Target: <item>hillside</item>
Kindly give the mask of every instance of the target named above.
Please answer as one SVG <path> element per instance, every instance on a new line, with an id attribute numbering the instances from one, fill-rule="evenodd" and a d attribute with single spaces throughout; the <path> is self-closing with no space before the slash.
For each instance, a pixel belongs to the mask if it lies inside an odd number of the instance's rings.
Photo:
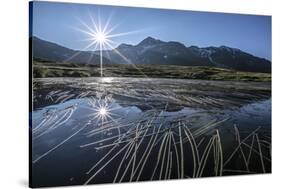
<path id="1" fill-rule="evenodd" d="M 125 64 L 148 65 L 167 65 L 190 66 L 203 66 L 229 69 L 233 70 L 250 72 L 271 73 L 271 62 L 265 59 L 257 57 L 237 49 L 224 46 L 216 47 L 211 47 L 201 48 L 194 46 L 187 47 L 179 42 L 166 42 L 149 37 L 148 37 L 136 45 L 124 44 L 119 45 L 116 49 L 103 51 L 103 64 Z M 66 63 L 85 64 L 98 65 L 100 60 L 99 52 L 80 51 L 69 49 L 58 44 L 42 40 L 34 36 L 32 39 L 33 53 L 34 58 Z M 117 51 L 123 55 L 123 56 L 115 52 Z"/>
<path id="2" fill-rule="evenodd" d="M 138 65 L 137 67 L 132 65 L 118 64 L 107 64 L 104 68 L 104 77 L 144 77 L 167 78 L 190 79 L 219 80 L 225 80 L 248 81 L 271 81 L 271 74 L 265 73 L 239 72 L 232 70 L 220 68 L 197 66 L 187 66 L 165 65 Z M 45 62 L 35 61 L 33 65 L 34 78 L 54 77 L 100 77 L 100 67 L 97 65 L 92 65 L 74 64 L 54 62 Z"/>

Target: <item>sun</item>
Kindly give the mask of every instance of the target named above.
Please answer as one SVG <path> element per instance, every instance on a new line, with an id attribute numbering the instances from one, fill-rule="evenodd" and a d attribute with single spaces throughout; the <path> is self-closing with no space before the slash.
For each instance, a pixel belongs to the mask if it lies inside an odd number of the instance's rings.
<path id="1" fill-rule="evenodd" d="M 108 37 L 105 33 L 101 32 L 99 32 L 95 34 L 93 38 L 95 39 L 92 39 L 98 42 L 98 43 L 103 44 L 107 41 Z"/>
<path id="2" fill-rule="evenodd" d="M 92 110 L 91 117 L 91 119 L 96 119 L 96 120 L 98 124 L 99 125 L 103 126 L 104 123 L 108 121 L 112 121 L 116 122 L 114 118 L 117 114 L 114 113 L 115 110 L 120 109 L 117 107 L 115 107 L 113 103 L 107 100 L 103 99 L 95 99 L 93 100 L 89 100 L 90 109 Z"/>
<path id="3" fill-rule="evenodd" d="M 94 112 L 93 111 L 94 119 L 97 119 L 98 122 L 102 121 L 101 122 L 102 126 L 104 122 L 110 119 L 114 119 L 110 116 L 112 115 L 112 110 L 109 106 L 109 105 L 105 103 L 106 104 L 103 104 L 99 102 L 98 103 L 94 103 L 92 109 Z"/>
<path id="4" fill-rule="evenodd" d="M 98 114 L 102 117 L 106 117 L 108 113 L 108 111 L 106 107 L 102 107 L 98 110 Z"/>
<path id="5" fill-rule="evenodd" d="M 119 24 L 113 25 L 115 26 L 110 26 L 111 18 L 113 14 L 110 15 L 104 24 L 101 21 L 100 15 L 97 16 L 97 22 L 94 18 L 91 13 L 89 13 L 89 17 L 91 21 L 91 22 L 87 24 L 82 20 L 78 18 L 77 18 L 79 22 L 83 25 L 85 29 L 73 27 L 75 29 L 87 35 L 89 37 L 83 40 L 88 41 L 89 41 L 89 45 L 88 45 L 82 50 L 89 50 L 94 53 L 94 52 L 98 47 L 100 59 L 100 76 L 103 77 L 103 50 L 110 49 L 112 50 L 119 55 L 126 61 L 131 64 L 128 59 L 117 50 L 114 46 L 117 45 L 113 40 L 113 38 L 118 37 L 125 36 L 141 32 L 142 30 L 129 31 L 121 33 L 113 33 Z M 76 56 L 76 54 L 72 57 Z"/>

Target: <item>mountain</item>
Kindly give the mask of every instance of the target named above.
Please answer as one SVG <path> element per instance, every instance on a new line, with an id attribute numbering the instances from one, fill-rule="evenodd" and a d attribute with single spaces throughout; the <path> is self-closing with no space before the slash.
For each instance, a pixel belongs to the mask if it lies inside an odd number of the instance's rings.
<path id="1" fill-rule="evenodd" d="M 121 44 L 113 50 L 103 50 L 103 61 L 105 64 L 110 63 L 129 64 L 127 63 L 142 64 L 152 64 L 190 66 L 206 66 L 224 68 L 241 71 L 271 73 L 271 62 L 265 59 L 257 57 L 237 49 L 224 46 L 216 47 L 209 47 L 201 48 L 194 46 L 187 47 L 181 43 L 173 41 L 165 42 L 151 37 L 147 37 L 136 45 L 126 44 Z M 89 64 L 99 64 L 100 58 L 98 50 L 94 52 L 73 50 L 51 42 L 45 41 L 36 37 L 31 38 L 33 45 L 33 57 L 60 62 L 80 63 Z"/>
<path id="2" fill-rule="evenodd" d="M 151 37 L 148 37 L 135 46 L 127 44 L 122 44 L 118 46 L 115 50 L 108 50 L 103 53 L 106 58 L 115 62 L 122 63 L 147 64 L 159 64 L 193 66 L 208 66 L 232 69 L 241 71 L 258 72 L 271 72 L 271 62 L 265 59 L 254 56 L 250 54 L 237 49 L 224 46 L 216 47 L 211 47 L 201 48 L 194 46 L 187 47 L 181 43 L 173 41 L 167 42 L 162 41 Z M 117 50 L 120 53 L 116 53 Z M 119 55 L 122 54 L 123 56 Z"/>
<path id="3" fill-rule="evenodd" d="M 50 42 L 40 39 L 37 37 L 34 37 L 30 38 L 30 39 L 32 43 L 33 55 L 34 58 L 45 59 L 50 61 L 61 62 L 77 63 L 84 64 L 99 64 L 100 56 L 90 52 L 73 50 L 62 46 L 55 43 Z M 112 63 L 106 58 L 104 58 L 103 61 L 106 65 L 106 63 Z"/>

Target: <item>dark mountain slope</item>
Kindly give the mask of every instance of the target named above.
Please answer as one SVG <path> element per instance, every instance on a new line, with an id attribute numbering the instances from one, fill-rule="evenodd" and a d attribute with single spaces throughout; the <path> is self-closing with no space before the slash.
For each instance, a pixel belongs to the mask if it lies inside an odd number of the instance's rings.
<path id="1" fill-rule="evenodd" d="M 29 39 L 32 40 L 33 52 L 33 57 L 36 58 L 44 59 L 52 61 L 61 62 L 77 63 L 88 64 L 99 64 L 100 57 L 96 54 L 91 52 L 73 50 L 54 43 L 42 40 L 36 37 L 33 37 Z M 104 63 L 110 63 L 109 59 L 104 58 Z"/>
<path id="2" fill-rule="evenodd" d="M 206 66 L 231 69 L 240 71 L 257 72 L 267 73 L 271 72 L 271 62 L 265 59 L 257 57 L 237 49 L 224 46 L 216 47 L 211 47 L 201 48 L 194 46 L 187 47 L 181 43 L 172 41 L 166 42 L 149 37 L 148 37 L 136 45 L 124 44 L 119 45 L 115 50 L 106 50 L 102 53 L 104 57 L 103 61 L 105 64 L 110 63 L 126 64 L 130 63 L 137 64 L 175 65 L 190 66 Z M 60 62 L 78 63 L 87 64 L 99 64 L 100 59 L 98 50 L 94 52 L 84 51 L 78 51 L 67 48 L 57 44 L 42 40 L 36 37 L 31 38 L 33 45 L 33 54 L 35 58 L 47 59 L 48 60 Z"/>

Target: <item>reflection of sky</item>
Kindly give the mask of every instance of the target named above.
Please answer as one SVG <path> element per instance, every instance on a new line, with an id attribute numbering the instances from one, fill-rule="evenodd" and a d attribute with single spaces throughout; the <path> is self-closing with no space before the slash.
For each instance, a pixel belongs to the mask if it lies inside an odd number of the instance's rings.
<path id="1" fill-rule="evenodd" d="M 125 43 L 136 44 L 148 36 L 151 36 L 166 41 L 178 41 L 183 43 L 187 46 L 196 45 L 201 47 L 227 45 L 225 46 L 235 47 L 261 57 L 271 59 L 271 17 L 266 16 L 243 15 L 184 11 L 153 9 L 101 6 L 82 4 L 50 3 L 52 2 L 34 2 L 34 11 L 33 16 L 34 20 L 33 35 L 49 41 L 55 42 L 67 47 L 74 49 L 82 49 L 87 46 L 88 42 L 80 40 L 89 37 L 73 28 L 73 27 L 85 29 L 82 24 L 78 21 L 77 17 L 90 25 L 90 13 L 96 18 L 100 11 L 101 22 L 105 23 L 109 15 L 113 13 L 111 25 L 120 24 L 113 33 L 129 32 L 127 31 L 142 30 L 138 33 L 114 38 L 115 44 Z"/>

